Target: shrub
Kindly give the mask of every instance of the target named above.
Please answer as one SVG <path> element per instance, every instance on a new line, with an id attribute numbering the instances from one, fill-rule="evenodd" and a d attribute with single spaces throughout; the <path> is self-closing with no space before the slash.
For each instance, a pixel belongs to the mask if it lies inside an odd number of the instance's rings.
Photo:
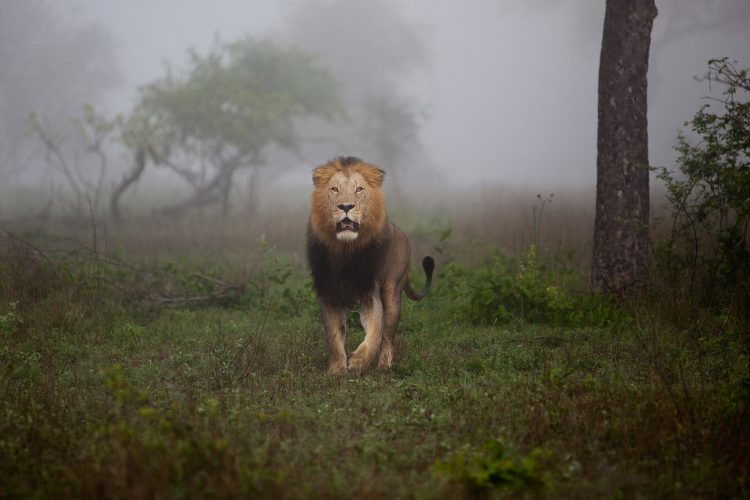
<path id="1" fill-rule="evenodd" d="M 468 450 L 456 452 L 444 460 L 436 462 L 433 468 L 433 473 L 439 478 L 445 479 L 451 482 L 457 482 L 475 494 L 491 489 L 523 490 L 540 486 L 544 483 L 539 468 L 539 459 L 544 451 L 536 450 L 526 456 L 520 457 L 499 439 L 495 439 L 488 442 L 479 450 Z"/>
<path id="2" fill-rule="evenodd" d="M 726 58 L 709 61 L 707 79 L 727 86 L 721 97 L 712 99 L 712 104 L 703 105 L 687 125 L 701 140 L 693 145 L 684 134 L 678 134 L 678 155 L 676 172 L 661 167 L 657 174 L 667 187 L 667 199 L 672 211 L 672 228 L 670 237 L 657 246 L 657 259 L 664 276 L 671 285 L 678 286 L 687 281 L 689 291 L 703 304 L 726 303 L 727 298 L 738 297 L 747 293 L 750 274 L 750 253 L 748 249 L 748 226 L 750 222 L 750 83 L 747 70 L 740 70 Z M 711 107 L 718 103 L 720 108 L 717 112 Z"/>
<path id="3" fill-rule="evenodd" d="M 575 294 L 569 291 L 576 279 L 574 272 L 564 270 L 550 270 L 540 263 L 533 244 L 520 259 L 514 259 L 497 252 L 485 261 L 483 265 L 470 270 L 454 262 L 449 262 L 440 277 L 442 282 L 438 289 L 438 293 L 446 294 L 457 317 L 473 323 L 504 323 L 516 318 L 532 323 L 538 323 L 567 326 L 601 325 L 616 319 L 616 314 L 605 298 L 584 294 Z"/>

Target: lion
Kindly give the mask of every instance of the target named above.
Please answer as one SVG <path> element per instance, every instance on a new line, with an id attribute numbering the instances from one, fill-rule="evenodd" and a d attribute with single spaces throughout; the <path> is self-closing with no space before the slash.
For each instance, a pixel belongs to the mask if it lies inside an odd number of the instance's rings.
<path id="1" fill-rule="evenodd" d="M 383 194 L 381 187 L 385 174 L 383 170 L 355 157 L 338 157 L 314 169 L 312 178 L 314 186 L 307 235 L 307 254 L 315 291 L 317 295 L 329 350 L 328 372 L 333 375 L 341 375 L 350 371 L 358 374 L 369 367 L 379 350 L 378 370 L 388 370 L 393 363 L 394 339 L 400 315 L 402 291 L 412 300 L 420 300 L 425 297 L 431 286 L 434 261 L 429 255 L 423 259 L 422 266 L 426 276 L 426 284 L 420 293 L 412 288 L 408 276 L 411 250 L 409 241 L 405 233 L 387 219 Z M 360 320 L 365 332 L 365 338 L 347 360 L 345 348 L 347 310 L 356 306 L 360 307 Z"/>

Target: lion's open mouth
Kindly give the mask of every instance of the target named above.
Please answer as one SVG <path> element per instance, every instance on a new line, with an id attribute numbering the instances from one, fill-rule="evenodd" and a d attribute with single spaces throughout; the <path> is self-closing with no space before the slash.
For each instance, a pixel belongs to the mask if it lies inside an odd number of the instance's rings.
<path id="1" fill-rule="evenodd" d="M 357 232 L 359 231 L 359 223 L 355 222 L 348 218 L 346 218 L 336 223 L 336 232 L 339 233 L 346 231 Z"/>

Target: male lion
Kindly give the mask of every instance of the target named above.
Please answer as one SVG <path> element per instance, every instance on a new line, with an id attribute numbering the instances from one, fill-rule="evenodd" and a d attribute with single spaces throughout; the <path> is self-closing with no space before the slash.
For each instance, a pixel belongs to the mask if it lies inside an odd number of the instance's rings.
<path id="1" fill-rule="evenodd" d="M 402 289 L 412 300 L 419 300 L 427 294 L 431 284 L 434 261 L 430 256 L 423 258 L 422 265 L 427 277 L 424 289 L 419 293 L 415 292 L 409 281 L 410 245 L 406 235 L 387 219 L 381 185 L 386 172 L 355 157 L 339 157 L 313 170 L 314 187 L 307 237 L 307 253 L 315 290 L 317 294 L 329 348 L 329 374 L 340 375 L 350 370 L 358 374 L 369 366 L 380 348 L 378 369 L 389 369 L 392 363 L 395 332 L 400 316 Z M 350 357 L 348 364 L 344 345 L 346 333 L 346 311 L 356 305 L 360 305 L 360 321 L 365 331 L 365 338 Z"/>

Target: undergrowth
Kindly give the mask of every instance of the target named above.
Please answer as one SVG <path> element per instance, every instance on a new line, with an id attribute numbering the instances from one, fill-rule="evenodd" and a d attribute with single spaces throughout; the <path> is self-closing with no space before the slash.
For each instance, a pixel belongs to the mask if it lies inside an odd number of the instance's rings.
<path id="1" fill-rule="evenodd" d="M 469 269 L 455 260 L 446 262 L 436 289 L 436 294 L 447 303 L 455 318 L 475 324 L 495 324 L 518 320 L 526 322 L 562 326 L 602 326 L 616 322 L 621 316 L 605 297 L 586 292 L 577 275 L 568 269 L 560 268 L 551 268 L 542 264 L 537 256 L 536 248 L 533 244 L 520 258 L 514 259 L 497 251 L 478 266 Z"/>
<path id="2" fill-rule="evenodd" d="M 405 301 L 392 371 L 333 379 L 325 374 L 326 354 L 316 303 L 305 272 L 269 245 L 260 244 L 262 267 L 249 270 L 244 290 L 231 298 L 173 305 L 128 297 L 127 288 L 100 279 L 110 264 L 83 252 L 57 253 L 13 239 L 3 239 L 0 255 L 0 496 L 7 497 L 388 497 L 526 496 L 545 497 L 721 497 L 746 495 L 750 484 L 750 362 L 743 335 L 747 325 L 731 314 L 691 313 L 691 321 L 673 321 L 680 304 L 664 307 L 656 295 L 618 305 L 586 294 L 574 272 L 544 262 L 533 246 L 515 258 L 497 252 L 478 265 L 463 264 L 449 250 L 450 231 L 444 229 L 433 291 L 423 302 Z M 218 283 L 201 278 L 208 270 L 183 261 L 155 264 L 161 277 L 150 282 L 161 299 L 171 290 L 211 297 Z M 346 348 L 353 351 L 363 334 L 352 321 Z M 152 269 L 135 263 L 117 268 L 126 275 Z M 223 284 L 230 279 L 219 266 L 209 273 Z M 423 278 L 415 268 L 410 272 L 416 287 Z"/>

